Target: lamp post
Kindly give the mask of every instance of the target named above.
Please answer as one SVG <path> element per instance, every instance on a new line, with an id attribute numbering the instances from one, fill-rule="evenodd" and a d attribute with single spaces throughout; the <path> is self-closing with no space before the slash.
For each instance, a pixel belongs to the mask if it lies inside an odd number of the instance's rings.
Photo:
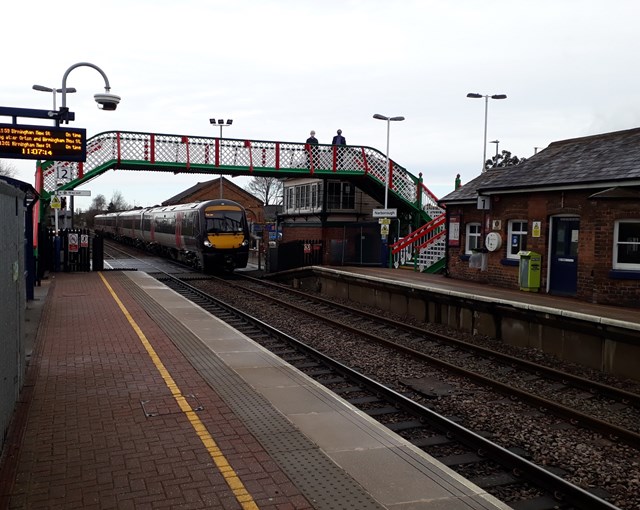
<path id="1" fill-rule="evenodd" d="M 98 71 L 103 77 L 105 84 L 105 93 L 98 93 L 93 96 L 99 108 L 108 111 L 112 111 L 116 109 L 121 99 L 119 96 L 110 93 L 110 86 L 109 81 L 105 73 L 97 65 L 87 62 L 79 62 L 69 67 L 65 72 L 62 79 L 62 85 L 60 89 L 50 89 L 46 87 L 33 85 L 34 90 L 41 90 L 53 92 L 54 96 L 54 111 L 55 109 L 55 93 L 62 93 L 62 102 L 60 110 L 60 115 L 57 117 L 56 122 L 62 121 L 68 124 L 69 120 L 67 115 L 68 111 L 66 103 L 66 94 L 76 92 L 74 88 L 67 87 L 67 78 L 71 71 L 79 67 L 90 67 Z M 56 261 L 59 251 L 58 210 L 56 207 L 55 214 Z M 71 198 L 72 220 L 73 223 L 73 195 Z"/>
<path id="2" fill-rule="evenodd" d="M 233 121 L 233 119 L 227 119 L 225 124 L 224 119 L 219 119 L 211 118 L 209 122 L 213 125 L 218 125 L 220 129 L 220 138 L 222 138 L 222 131 L 223 127 L 227 127 L 232 125 Z"/>
<path id="3" fill-rule="evenodd" d="M 387 133 L 386 156 L 386 162 L 385 185 L 385 193 L 384 208 L 387 209 L 388 207 L 388 199 L 389 177 L 389 151 L 390 129 L 390 123 L 393 121 L 402 121 L 406 119 L 403 116 L 389 117 L 379 114 L 374 114 L 373 117 L 374 119 L 383 120 L 387 122 Z"/>
<path id="4" fill-rule="evenodd" d="M 31 87 L 37 91 L 49 92 L 53 93 L 53 112 L 55 112 L 57 108 L 56 101 L 56 93 L 62 93 L 63 89 L 50 88 L 45 86 L 35 84 Z M 74 88 L 70 87 L 66 88 L 66 93 L 74 93 L 78 91 Z M 56 119 L 54 121 L 54 125 L 58 125 L 60 120 Z"/>
<path id="5" fill-rule="evenodd" d="M 227 127 L 232 125 L 234 119 L 227 119 L 225 124 L 224 119 L 219 119 L 211 118 L 209 122 L 213 125 L 218 125 L 220 129 L 220 139 L 222 139 L 222 135 L 223 127 Z M 220 174 L 220 198 L 223 199 L 223 176 L 224 175 Z"/>
<path id="6" fill-rule="evenodd" d="M 497 160 L 499 152 L 498 153 L 499 147 L 499 140 L 496 140 L 489 142 L 492 143 L 496 145 L 496 149 L 495 158 L 496 164 L 497 162 Z"/>
<path id="7" fill-rule="evenodd" d="M 484 95 L 477 93 L 468 93 L 467 96 L 469 98 L 484 98 L 485 100 L 484 130 L 483 160 L 482 163 L 481 171 L 485 173 L 486 155 L 487 133 L 488 106 L 488 99 L 505 99 L 508 97 L 504 94 Z"/>

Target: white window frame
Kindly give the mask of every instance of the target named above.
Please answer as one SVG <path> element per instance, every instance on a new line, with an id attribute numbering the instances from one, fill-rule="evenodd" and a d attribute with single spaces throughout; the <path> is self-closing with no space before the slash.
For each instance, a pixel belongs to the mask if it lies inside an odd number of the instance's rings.
<path id="1" fill-rule="evenodd" d="M 514 220 L 509 220 L 508 225 L 507 249 L 506 252 L 507 259 L 512 259 L 519 260 L 518 252 L 526 248 L 526 244 L 528 233 L 528 220 L 524 219 L 512 219 Z M 512 253 L 512 242 L 513 235 L 517 235 L 524 238 L 524 243 L 520 242 L 516 253 Z M 519 229 L 514 231 L 514 223 L 524 223 L 526 230 Z"/>
<path id="2" fill-rule="evenodd" d="M 285 187 L 285 211 L 290 214 L 301 211 L 308 212 L 313 212 L 318 210 L 319 206 L 318 201 L 319 193 L 318 189 L 320 184 L 314 182 Z"/>
<path id="3" fill-rule="evenodd" d="M 483 249 L 482 234 L 482 224 L 479 222 L 472 222 L 466 224 L 465 231 L 465 254 L 472 254 L 474 249 Z M 472 238 L 477 238 L 477 245 L 475 248 L 471 248 L 471 243 L 470 242 Z M 477 228 L 476 232 L 471 232 L 472 228 Z"/>
<path id="4" fill-rule="evenodd" d="M 287 187 L 285 197 L 286 197 L 285 210 L 288 212 L 293 211 L 295 206 L 294 191 L 294 187 Z"/>
<path id="5" fill-rule="evenodd" d="M 614 226 L 613 256 L 612 263 L 613 269 L 626 270 L 631 270 L 640 271 L 640 264 L 626 263 L 618 262 L 618 249 L 621 244 L 634 246 L 640 251 L 640 239 L 637 241 L 625 241 L 623 242 L 619 241 L 619 225 L 622 223 L 635 223 L 640 224 L 640 219 L 624 219 L 622 220 L 616 220 Z"/>

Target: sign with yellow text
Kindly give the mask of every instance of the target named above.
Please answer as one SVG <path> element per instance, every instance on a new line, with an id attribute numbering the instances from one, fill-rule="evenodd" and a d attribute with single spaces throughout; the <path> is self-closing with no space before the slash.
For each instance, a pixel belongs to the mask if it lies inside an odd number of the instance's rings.
<path id="1" fill-rule="evenodd" d="M 37 159 L 59 161 L 71 161 L 82 162 L 86 161 L 86 129 L 39 126 L 33 126 L 13 124 L 0 124 L 0 158 L 15 159 Z"/>

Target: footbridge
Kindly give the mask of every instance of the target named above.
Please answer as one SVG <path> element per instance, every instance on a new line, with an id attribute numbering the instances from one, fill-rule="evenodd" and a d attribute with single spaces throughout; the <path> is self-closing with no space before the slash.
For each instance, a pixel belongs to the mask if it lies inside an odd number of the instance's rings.
<path id="1" fill-rule="evenodd" d="M 314 177 L 322 179 L 334 178 L 350 181 L 379 202 L 384 204 L 387 156 L 376 149 L 364 146 L 311 145 L 304 143 L 250 140 L 116 131 L 99 133 L 87 140 L 87 162 L 45 161 L 38 166 L 36 187 L 45 203 L 58 190 L 74 189 L 111 170 L 124 170 L 262 177 Z M 413 227 L 419 230 L 439 219 L 435 232 L 441 237 L 444 227 L 443 212 L 437 203 L 437 199 L 424 184 L 421 173 L 417 178 L 394 161 L 389 160 L 388 207 L 395 208 L 406 217 L 410 216 Z M 406 246 L 398 249 L 396 266 L 406 263 L 407 253 L 414 253 L 418 245 L 414 238 L 408 252 Z"/>

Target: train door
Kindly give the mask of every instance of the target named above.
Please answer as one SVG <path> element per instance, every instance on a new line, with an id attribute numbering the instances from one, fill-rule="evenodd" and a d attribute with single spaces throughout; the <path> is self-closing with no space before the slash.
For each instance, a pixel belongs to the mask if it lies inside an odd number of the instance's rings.
<path id="1" fill-rule="evenodd" d="M 550 249 L 549 270 L 549 293 L 558 295 L 575 296 L 577 292 L 577 274 L 578 262 L 579 228 L 580 221 L 578 217 L 552 217 L 552 236 Z"/>

